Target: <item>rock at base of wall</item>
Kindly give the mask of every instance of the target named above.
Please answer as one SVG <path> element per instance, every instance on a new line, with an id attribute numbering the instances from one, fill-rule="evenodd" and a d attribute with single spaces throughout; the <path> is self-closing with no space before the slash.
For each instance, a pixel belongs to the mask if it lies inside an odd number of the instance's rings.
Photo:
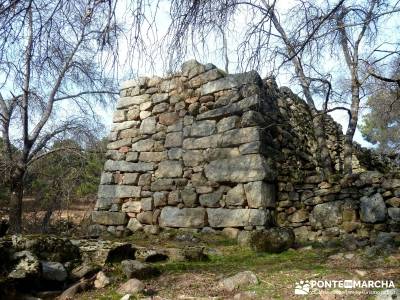
<path id="1" fill-rule="evenodd" d="M 206 210 L 200 207 L 194 208 L 184 208 L 180 209 L 176 207 L 167 206 L 162 209 L 159 221 L 161 227 L 169 227 L 196 228 L 200 228 L 206 226 Z"/>
<path id="2" fill-rule="evenodd" d="M 252 250 L 259 252 L 279 253 L 284 251 L 290 248 L 294 244 L 295 238 L 294 232 L 291 228 L 275 227 L 267 230 L 257 231 L 253 232 L 248 242 Z"/>
<path id="3" fill-rule="evenodd" d="M 128 222 L 126 213 L 122 212 L 118 212 L 100 211 L 93 211 L 91 217 L 92 215 L 92 221 L 95 223 L 105 225 L 124 225 Z"/>

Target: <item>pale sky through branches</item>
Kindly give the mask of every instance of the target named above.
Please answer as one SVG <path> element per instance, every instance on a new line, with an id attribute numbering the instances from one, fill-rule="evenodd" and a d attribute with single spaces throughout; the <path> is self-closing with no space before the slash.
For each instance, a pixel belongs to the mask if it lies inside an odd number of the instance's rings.
<path id="1" fill-rule="evenodd" d="M 128 51 L 129 33 L 120 42 L 120 49 L 119 53 L 120 59 L 119 73 L 124 80 L 137 76 L 150 76 L 157 75 L 162 76 L 168 68 L 167 63 L 168 59 L 165 44 L 162 39 L 165 35 L 170 24 L 169 9 L 169 0 L 153 1 L 152 5 L 146 8 L 147 16 L 150 24 L 141 28 L 144 39 L 142 50 L 147 53 L 137 54 L 141 51 L 136 51 L 132 56 L 132 51 Z M 244 33 L 244 29 L 253 16 L 243 9 L 229 24 L 226 34 L 228 47 L 229 69 L 230 73 L 240 72 L 243 68 L 240 64 L 240 59 L 236 50 Z M 188 49 L 185 60 L 195 58 L 202 63 L 212 63 L 223 70 L 225 64 L 222 51 L 222 35 L 209 34 L 206 38 L 206 49 L 201 46 Z M 391 40 L 398 43 L 396 39 L 399 28 L 399 21 L 392 18 L 383 23 L 381 29 L 383 33 L 381 40 Z M 344 63 L 326 53 L 324 66 L 328 72 L 339 77 L 345 76 Z M 291 79 L 290 68 L 286 67 L 279 70 L 276 77 L 279 86 L 288 86 L 295 92 L 299 93 L 301 88 Z M 277 6 L 280 16 L 284 20 L 295 0 L 277 0 Z M 121 23 L 129 22 L 130 15 L 128 2 L 121 2 L 117 12 Z M 337 110 L 330 113 L 335 120 L 342 125 L 343 131 L 347 129 L 348 116 L 346 111 Z M 111 124 L 113 106 L 106 109 L 99 107 L 97 111 L 108 129 Z M 365 141 L 357 129 L 354 140 L 367 147 L 373 146 Z M 263 66 L 259 72 L 262 77 L 270 75 L 274 66 Z M 361 122 L 365 110 L 361 110 Z"/>

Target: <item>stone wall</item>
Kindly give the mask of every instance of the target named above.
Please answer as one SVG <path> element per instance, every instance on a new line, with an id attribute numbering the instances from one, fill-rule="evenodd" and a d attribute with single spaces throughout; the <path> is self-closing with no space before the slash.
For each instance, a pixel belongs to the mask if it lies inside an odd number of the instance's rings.
<path id="1" fill-rule="evenodd" d="M 141 78 L 123 83 L 110 135 L 106 161 L 101 179 L 96 207 L 92 214 L 93 230 L 121 235 L 125 232 L 143 230 L 149 233 L 157 233 L 160 228 L 189 228 L 206 231 L 216 230 L 241 231 L 245 232 L 277 225 L 293 227 L 298 240 L 320 240 L 351 235 L 359 237 L 371 236 L 380 231 L 395 232 L 399 230 L 400 183 L 395 174 L 384 176 L 376 171 L 368 171 L 371 165 L 382 166 L 373 159 L 357 159 L 366 155 L 361 148 L 354 155 L 354 170 L 360 175 L 344 180 L 338 177 L 330 178 L 329 182 L 322 182 L 320 177 L 311 114 L 307 104 L 287 88 L 278 88 L 273 79 L 262 79 L 254 72 L 228 76 L 211 64 L 203 65 L 192 60 L 182 65 L 182 71 L 167 78 Z M 339 125 L 326 115 L 327 144 L 337 172 L 341 171 L 343 159 L 342 151 L 343 135 Z"/>

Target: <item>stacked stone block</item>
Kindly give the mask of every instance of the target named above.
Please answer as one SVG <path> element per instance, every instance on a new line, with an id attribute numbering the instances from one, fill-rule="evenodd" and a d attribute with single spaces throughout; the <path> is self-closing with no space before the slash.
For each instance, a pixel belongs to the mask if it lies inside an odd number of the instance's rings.
<path id="1" fill-rule="evenodd" d="M 190 61 L 182 65 L 182 71 L 167 78 L 141 78 L 123 83 L 109 138 L 107 157 L 99 188 L 98 199 L 92 218 L 97 231 L 120 235 L 126 231 L 144 231 L 155 234 L 162 228 L 189 228 L 209 232 L 210 228 L 224 231 L 236 236 L 239 230 L 256 230 L 275 225 L 292 227 L 299 241 L 325 241 L 334 238 L 371 238 L 382 232 L 399 235 L 400 227 L 400 172 L 386 172 L 395 170 L 391 164 L 356 145 L 353 159 L 355 176 L 344 178 L 340 176 L 343 165 L 343 136 L 341 127 L 329 115 L 325 116 L 325 127 L 327 146 L 337 174 L 325 181 L 321 179 L 311 112 L 307 104 L 287 87 L 279 88 L 271 77 L 263 80 L 254 72 L 229 76 L 211 64 L 203 65 L 195 61 Z"/>
<path id="2" fill-rule="evenodd" d="M 270 134 L 267 128 L 275 112 L 274 102 L 268 98 L 266 89 L 259 75 L 255 72 L 233 75 L 227 75 L 212 65 L 202 65 L 193 60 L 182 65 L 182 71 L 168 78 L 142 78 L 123 83 L 109 138 L 107 158 L 101 180 L 96 207 L 92 215 L 92 221 L 113 234 L 121 234 L 126 228 L 133 232 L 140 230 L 157 232 L 159 228 L 235 228 L 249 230 L 268 227 L 272 224 L 276 197 L 275 186 L 276 173 L 273 156 L 275 152 Z"/>

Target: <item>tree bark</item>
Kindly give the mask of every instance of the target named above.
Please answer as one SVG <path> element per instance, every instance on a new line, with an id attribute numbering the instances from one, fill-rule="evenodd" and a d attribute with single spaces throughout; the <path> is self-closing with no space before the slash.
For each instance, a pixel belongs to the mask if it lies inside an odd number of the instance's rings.
<path id="1" fill-rule="evenodd" d="M 23 180 L 24 174 L 20 171 L 16 171 L 16 173 L 12 176 L 10 184 L 10 210 L 9 214 L 10 232 L 13 233 L 22 233 L 22 211 L 23 189 Z"/>
<path id="2" fill-rule="evenodd" d="M 344 148 L 344 161 L 343 166 L 344 170 L 344 174 L 348 175 L 352 175 L 352 166 L 353 144 L 353 139 L 356 129 L 358 121 L 359 107 L 360 100 L 359 93 L 359 87 L 356 81 L 353 79 L 352 93 L 351 114 L 348 127 L 346 131 L 345 137 Z"/>

